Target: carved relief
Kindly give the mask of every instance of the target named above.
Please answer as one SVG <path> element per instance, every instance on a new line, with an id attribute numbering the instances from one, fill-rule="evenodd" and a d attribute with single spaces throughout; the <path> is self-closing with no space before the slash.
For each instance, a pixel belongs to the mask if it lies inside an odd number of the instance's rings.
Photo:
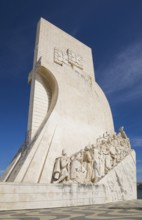
<path id="1" fill-rule="evenodd" d="M 54 62 L 60 65 L 64 65 L 62 64 L 64 63 L 68 64 L 68 57 L 65 51 L 63 51 L 59 49 L 55 48 L 54 51 Z"/>
<path id="2" fill-rule="evenodd" d="M 74 53 L 72 50 L 68 49 L 67 51 L 68 55 L 68 60 L 71 65 L 79 67 L 81 69 L 83 69 L 83 62 L 82 57 Z"/>
<path id="3" fill-rule="evenodd" d="M 68 181 L 69 179 L 69 172 L 70 174 L 69 168 L 70 162 L 70 158 L 66 156 L 68 155 L 66 153 L 63 149 L 62 152 L 62 156 L 56 159 L 54 166 L 53 175 L 53 182 L 58 183 L 65 181 Z"/>
<path id="4" fill-rule="evenodd" d="M 81 69 L 83 69 L 83 60 L 81 56 L 76 54 L 72 51 L 69 48 L 67 51 L 55 48 L 54 51 L 54 62 L 60 65 L 67 64 L 73 66 L 75 66 Z"/>
<path id="5" fill-rule="evenodd" d="M 84 183 L 86 175 L 86 170 L 83 165 L 83 151 L 78 152 L 75 156 L 74 154 L 71 158 L 70 174 L 70 180 L 73 182 Z"/>
<path id="6" fill-rule="evenodd" d="M 90 88 L 92 85 L 92 77 L 88 75 L 80 73 L 82 72 L 79 72 L 83 69 L 83 58 L 79 55 L 74 53 L 72 50 L 68 49 L 66 51 L 64 50 L 60 50 L 62 49 L 55 48 L 54 51 L 54 62 L 62 66 L 63 65 L 65 64 L 70 66 L 73 67 L 79 68 L 79 69 L 74 71 L 79 74 L 80 77 L 84 80 L 86 81 Z M 80 69 L 80 71 L 78 70 Z"/>
<path id="7" fill-rule="evenodd" d="M 101 178 L 102 178 L 112 169 L 130 153 L 131 149 L 130 142 L 128 138 L 123 129 L 124 128 L 120 128 L 118 133 L 116 136 L 115 132 L 113 135 L 108 134 L 107 132 L 97 139 L 96 145 L 92 144 L 87 146 L 82 150 L 74 154 L 70 157 L 67 157 L 66 153 L 62 150 L 62 156 L 56 159 L 55 162 L 53 172 L 52 182 L 57 183 L 65 182 L 68 183 L 73 183 L 90 184 L 98 182 Z"/>

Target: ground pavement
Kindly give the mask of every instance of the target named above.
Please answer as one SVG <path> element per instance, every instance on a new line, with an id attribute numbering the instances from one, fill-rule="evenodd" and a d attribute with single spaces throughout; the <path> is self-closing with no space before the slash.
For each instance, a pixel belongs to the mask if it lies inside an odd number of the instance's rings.
<path id="1" fill-rule="evenodd" d="M 30 210 L 7 211 L 0 211 L 0 219 L 5 220 L 57 220 L 55 219 L 62 220 L 92 220 L 90 219 L 99 220 L 110 220 L 114 219 L 121 220 L 142 220 L 142 200 L 135 200 L 133 201 L 128 201 L 98 205 L 85 206 L 81 206 L 71 207 L 46 209 Z"/>

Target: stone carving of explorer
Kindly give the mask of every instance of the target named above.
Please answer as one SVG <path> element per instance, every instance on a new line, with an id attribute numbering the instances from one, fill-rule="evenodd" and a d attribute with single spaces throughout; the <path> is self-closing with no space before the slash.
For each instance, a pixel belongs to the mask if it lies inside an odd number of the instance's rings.
<path id="1" fill-rule="evenodd" d="M 64 181 L 65 179 L 66 181 L 69 180 L 69 168 L 70 160 L 65 151 L 63 149 L 62 151 L 62 156 L 56 159 L 54 167 L 53 176 L 53 182 L 55 183 L 59 183 Z"/>
<path id="2" fill-rule="evenodd" d="M 86 146 L 84 150 L 84 157 L 83 164 L 86 170 L 87 171 L 86 176 L 85 182 L 87 183 L 91 183 L 93 171 L 93 167 L 92 162 L 93 162 L 92 157 L 90 150 L 90 147 L 88 146 Z"/>

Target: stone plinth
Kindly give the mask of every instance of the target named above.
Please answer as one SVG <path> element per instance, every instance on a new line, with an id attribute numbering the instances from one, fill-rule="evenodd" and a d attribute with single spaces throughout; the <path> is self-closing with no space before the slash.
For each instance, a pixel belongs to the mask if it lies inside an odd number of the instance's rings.
<path id="1" fill-rule="evenodd" d="M 0 210 L 9 210 L 26 209 L 30 209 L 58 207 L 75 206 L 84 205 L 101 204 L 110 202 L 114 202 L 124 200 L 131 200 L 137 198 L 136 188 L 135 163 L 135 153 L 133 150 L 130 155 L 129 155 L 103 178 L 98 184 L 94 185 L 72 184 L 40 184 L 18 183 L 0 183 Z"/>

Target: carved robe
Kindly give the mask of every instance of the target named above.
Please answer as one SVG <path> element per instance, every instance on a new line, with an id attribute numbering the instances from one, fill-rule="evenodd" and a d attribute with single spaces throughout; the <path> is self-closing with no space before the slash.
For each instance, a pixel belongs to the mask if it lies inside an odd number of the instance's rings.
<path id="1" fill-rule="evenodd" d="M 92 163 L 92 159 L 91 154 L 89 150 L 88 150 L 84 152 L 84 157 L 83 164 L 87 172 L 86 175 L 86 181 L 89 182 L 92 180 L 93 168 Z"/>

